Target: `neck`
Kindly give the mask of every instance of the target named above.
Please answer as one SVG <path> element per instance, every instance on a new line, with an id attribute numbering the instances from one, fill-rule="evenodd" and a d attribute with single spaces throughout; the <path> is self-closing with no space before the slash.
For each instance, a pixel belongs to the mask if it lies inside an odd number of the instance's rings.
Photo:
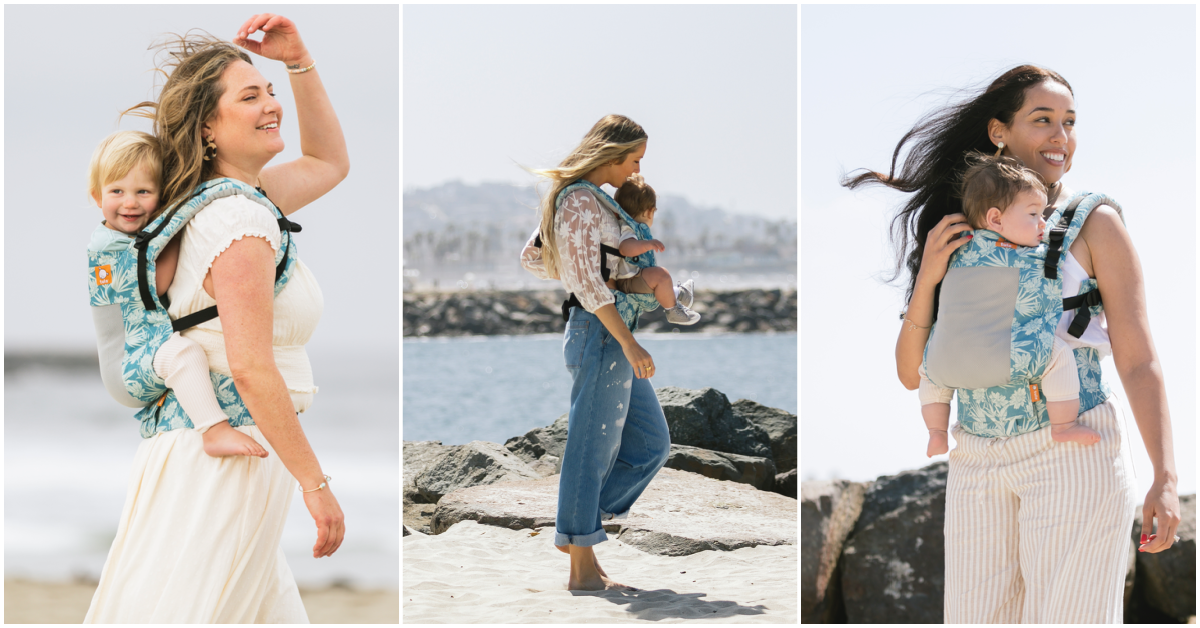
<path id="1" fill-rule="evenodd" d="M 584 176 L 583 179 L 599 187 L 607 182 L 602 173 L 597 169 Z"/>
<path id="2" fill-rule="evenodd" d="M 256 166 L 243 164 L 239 165 L 228 162 L 218 157 L 216 167 L 214 171 L 218 176 L 230 178 L 247 184 L 253 186 L 257 186 L 263 165 Z"/>

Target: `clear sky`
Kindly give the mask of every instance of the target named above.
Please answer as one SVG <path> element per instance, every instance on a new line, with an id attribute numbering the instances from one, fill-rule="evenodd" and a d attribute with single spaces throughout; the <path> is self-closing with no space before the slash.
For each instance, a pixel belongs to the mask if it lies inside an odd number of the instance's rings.
<path id="1" fill-rule="evenodd" d="M 695 204 L 794 220 L 796 216 L 797 69 L 797 8 L 791 5 L 602 5 L 454 6 L 410 5 L 404 6 L 404 187 L 426 187 L 457 179 L 469 183 L 488 181 L 529 184 L 537 180 L 516 166 L 549 167 L 558 164 L 598 119 L 609 113 L 625 114 L 645 127 L 650 138 L 642 172 L 659 193 L 682 195 Z"/>
<path id="2" fill-rule="evenodd" d="M 1196 8 L 1191 5 L 1155 6 L 1018 5 L 1002 6 L 827 6 L 801 8 L 801 471 L 802 479 L 840 477 L 861 481 L 929 464 L 924 452 L 927 439 L 916 393 L 904 390 L 895 374 L 894 349 L 903 290 L 881 283 L 895 261 L 887 239 L 888 221 L 905 196 L 884 189 L 850 192 L 838 185 L 841 174 L 861 167 L 886 171 L 897 141 L 923 114 L 946 99 L 945 89 L 981 86 L 1016 64 L 1034 63 L 1059 71 L 1072 85 L 1076 97 L 1078 146 L 1068 186 L 1106 193 L 1120 202 L 1143 269 L 1150 326 L 1166 381 L 1181 494 L 1195 493 L 1196 339 Z M 1104 376 L 1116 392 L 1130 428 L 1141 497 L 1150 486 L 1151 467 L 1111 359 L 1103 362 Z"/>
<path id="3" fill-rule="evenodd" d="M 85 285 L 86 242 L 102 215 L 86 195 L 85 174 L 93 149 L 107 135 L 121 129 L 151 131 L 149 121 L 128 117 L 118 123 L 120 111 L 155 96 L 152 53 L 146 48 L 165 33 L 201 28 L 228 41 L 256 10 L 237 5 L 4 6 L 4 160 L 5 350 L 50 348 L 88 350 L 95 344 Z M 399 56 L 399 6 L 272 6 L 264 9 L 293 19 L 312 54 L 345 133 L 352 166 L 348 178 L 328 194 L 291 217 L 305 228 L 296 238 L 302 259 L 313 271 L 324 293 L 324 316 L 309 346 L 310 354 L 385 346 L 396 355 L 399 344 L 399 281 L 384 279 L 399 267 L 399 74 L 394 63 Z M 281 133 L 287 147 L 272 164 L 301 156 L 294 103 L 283 63 L 254 56 L 254 64 L 274 86 L 285 113 Z"/>

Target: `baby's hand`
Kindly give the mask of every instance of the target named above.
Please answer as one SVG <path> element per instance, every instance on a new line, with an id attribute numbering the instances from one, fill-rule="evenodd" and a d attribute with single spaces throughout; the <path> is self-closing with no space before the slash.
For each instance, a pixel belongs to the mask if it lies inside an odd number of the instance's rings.
<path id="1" fill-rule="evenodd" d="M 660 241 L 656 239 L 651 239 L 646 242 L 651 245 L 651 249 L 657 252 L 661 252 L 665 251 L 665 245 Z"/>

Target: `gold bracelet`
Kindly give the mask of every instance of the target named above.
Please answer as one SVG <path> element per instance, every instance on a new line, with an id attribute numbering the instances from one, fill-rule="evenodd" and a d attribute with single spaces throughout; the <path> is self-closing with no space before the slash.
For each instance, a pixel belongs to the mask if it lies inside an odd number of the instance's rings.
<path id="1" fill-rule="evenodd" d="M 315 59 L 312 64 L 306 68 L 298 69 L 293 69 L 289 67 L 285 64 L 285 69 L 288 73 L 293 74 L 300 74 L 305 73 L 311 70 L 315 67 Z"/>
<path id="2" fill-rule="evenodd" d="M 301 485 L 298 484 L 298 490 L 303 493 L 309 493 L 318 491 L 323 489 L 327 487 L 327 483 L 332 480 L 329 475 L 324 475 L 325 482 L 321 483 L 317 488 L 309 490 L 304 490 Z"/>
<path id="3" fill-rule="evenodd" d="M 903 320 L 911 325 L 910 326 L 909 330 L 926 329 L 930 329 L 932 325 L 928 327 L 924 327 L 918 326 L 912 320 L 905 318 Z"/>

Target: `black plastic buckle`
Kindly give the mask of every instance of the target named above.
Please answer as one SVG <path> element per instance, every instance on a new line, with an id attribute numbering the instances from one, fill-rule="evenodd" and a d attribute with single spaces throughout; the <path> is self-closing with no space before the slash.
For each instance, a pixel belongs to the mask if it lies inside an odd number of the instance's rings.
<path id="1" fill-rule="evenodd" d="M 152 239 L 155 235 L 153 232 L 143 231 L 139 231 L 134 238 L 134 246 L 140 249 L 144 249 L 148 245 L 148 241 Z"/>

